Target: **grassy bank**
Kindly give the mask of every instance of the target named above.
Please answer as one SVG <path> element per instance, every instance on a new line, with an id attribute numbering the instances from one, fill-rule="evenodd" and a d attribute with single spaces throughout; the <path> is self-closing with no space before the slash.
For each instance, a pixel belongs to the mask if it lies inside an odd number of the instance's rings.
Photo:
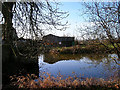
<path id="1" fill-rule="evenodd" d="M 76 76 L 72 77 L 69 77 L 65 79 L 62 78 L 62 75 L 60 75 L 57 77 L 56 78 L 47 73 L 48 77 L 45 77 L 44 75 L 39 78 L 39 79 L 33 74 L 29 75 L 29 74 L 25 77 L 26 76 L 21 76 L 15 77 L 17 76 L 11 76 L 11 80 L 14 81 L 11 85 L 15 88 L 15 87 L 18 88 L 23 88 L 21 89 L 27 88 L 28 90 L 28 88 L 33 90 L 34 89 L 40 89 L 44 88 L 49 89 L 64 89 L 64 88 L 68 89 L 72 89 L 72 90 L 77 88 L 80 89 L 84 89 L 101 90 L 101 89 L 103 90 L 108 89 L 112 90 L 113 89 L 119 89 L 120 85 L 120 79 L 116 77 L 112 77 L 107 80 L 105 80 L 101 78 L 85 78 L 81 80 L 81 78 L 77 78 Z M 36 81 L 34 80 L 37 79 Z"/>
<path id="2" fill-rule="evenodd" d="M 86 54 L 95 53 L 112 53 L 114 51 L 112 46 L 111 48 L 110 46 L 110 49 L 106 49 L 103 45 L 95 44 L 97 45 L 86 45 L 80 46 L 82 45 L 77 45 L 70 47 L 56 47 L 51 49 L 50 52 L 50 53 L 55 54 L 59 54 L 57 53 L 64 54 L 79 54 L 83 53 L 81 54 L 86 53 Z"/>

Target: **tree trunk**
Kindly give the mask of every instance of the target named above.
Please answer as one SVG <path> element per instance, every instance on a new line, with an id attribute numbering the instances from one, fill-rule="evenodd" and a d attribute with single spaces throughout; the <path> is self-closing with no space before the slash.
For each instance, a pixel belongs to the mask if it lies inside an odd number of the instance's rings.
<path id="1" fill-rule="evenodd" d="M 2 13 L 5 20 L 3 31 L 3 40 L 8 44 L 12 44 L 13 28 L 12 19 L 13 18 L 13 14 L 12 10 L 13 6 L 15 3 L 16 2 L 4 2 L 2 5 Z"/>
<path id="2" fill-rule="evenodd" d="M 2 41 L 3 41 L 2 45 L 3 49 L 2 47 L 3 50 L 2 51 L 3 55 L 2 53 L 3 61 L 5 60 L 9 60 L 7 59 L 12 60 L 15 58 L 14 51 L 15 51 L 13 41 L 14 30 L 12 22 L 13 14 L 12 10 L 13 6 L 15 3 L 16 2 L 5 2 L 3 3 L 2 4 L 2 13 L 5 21 L 2 27 Z"/>

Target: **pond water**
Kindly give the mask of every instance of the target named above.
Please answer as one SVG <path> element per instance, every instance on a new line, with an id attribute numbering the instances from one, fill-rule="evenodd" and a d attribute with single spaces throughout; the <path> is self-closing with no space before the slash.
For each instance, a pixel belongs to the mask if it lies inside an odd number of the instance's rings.
<path id="1" fill-rule="evenodd" d="M 103 54 L 95 55 L 91 54 L 87 55 L 79 55 L 81 54 L 75 55 L 68 55 L 70 54 L 64 55 L 52 55 L 48 54 L 42 55 L 42 53 L 39 57 L 38 61 L 39 69 L 39 75 L 40 77 L 43 72 L 48 72 L 48 73 L 53 76 L 56 77 L 59 75 L 63 75 L 63 78 L 65 78 L 69 76 L 74 76 L 76 75 L 77 77 L 86 78 L 86 77 L 91 78 L 89 77 L 102 78 L 107 79 L 108 77 L 116 75 L 120 75 L 120 65 L 116 64 L 119 63 L 120 63 L 120 61 L 117 60 L 118 56 L 115 54 L 107 54 L 101 55 Z M 113 59 L 114 57 L 114 61 Z"/>

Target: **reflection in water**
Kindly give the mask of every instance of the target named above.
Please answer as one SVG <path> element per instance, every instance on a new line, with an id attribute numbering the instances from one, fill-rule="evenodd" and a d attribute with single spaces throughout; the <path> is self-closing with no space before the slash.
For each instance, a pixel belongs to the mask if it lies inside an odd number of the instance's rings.
<path id="1" fill-rule="evenodd" d="M 75 75 L 83 77 L 91 77 L 102 78 L 106 78 L 110 76 L 113 76 L 116 71 L 120 72 L 117 70 L 120 69 L 120 66 L 116 64 L 116 62 L 112 59 L 110 59 L 114 57 L 118 58 L 116 54 L 109 54 L 108 57 L 104 56 L 102 56 L 101 60 L 98 60 L 92 59 L 86 56 L 85 58 L 85 56 L 81 57 L 81 55 L 79 60 L 77 56 L 77 61 L 76 59 L 72 59 L 64 60 L 61 59 L 61 61 L 58 60 L 58 61 L 52 64 L 50 64 L 49 65 L 50 59 L 52 63 L 53 62 L 51 58 L 50 58 L 49 62 L 43 62 L 48 60 L 45 60 L 46 55 L 40 55 L 39 58 L 39 73 L 40 71 L 39 77 L 42 71 L 43 72 L 47 72 L 51 74 L 51 75 L 56 77 L 60 72 L 61 76 L 62 74 L 64 78 L 69 76 L 73 76 Z M 47 54 L 47 59 L 49 59 L 48 55 Z M 119 63 L 120 63 L 120 61 L 115 60 Z M 74 74 L 71 72 L 75 72 L 75 74 Z"/>

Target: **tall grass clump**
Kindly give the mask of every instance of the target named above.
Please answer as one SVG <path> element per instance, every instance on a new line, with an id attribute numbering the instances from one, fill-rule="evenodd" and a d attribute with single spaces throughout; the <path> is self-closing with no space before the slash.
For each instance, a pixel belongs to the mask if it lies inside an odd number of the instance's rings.
<path id="1" fill-rule="evenodd" d="M 15 77 L 17 76 L 12 76 L 10 77 L 12 82 L 11 85 L 18 88 L 27 88 L 31 89 L 46 88 L 55 88 L 53 89 L 60 88 L 67 88 L 69 89 L 78 88 L 89 89 L 87 88 L 91 89 L 89 88 L 98 89 L 104 89 L 108 88 L 115 89 L 119 89 L 120 85 L 120 79 L 117 77 L 112 78 L 114 77 L 112 77 L 107 80 L 100 78 L 83 78 L 85 79 L 70 77 L 70 76 L 65 79 L 63 79 L 62 75 L 60 75 L 56 77 L 52 76 L 48 73 L 47 72 L 47 76 L 44 76 L 44 75 L 38 78 L 36 75 L 32 74 L 30 74 L 32 75 L 28 74 L 25 76 L 21 76 Z"/>

